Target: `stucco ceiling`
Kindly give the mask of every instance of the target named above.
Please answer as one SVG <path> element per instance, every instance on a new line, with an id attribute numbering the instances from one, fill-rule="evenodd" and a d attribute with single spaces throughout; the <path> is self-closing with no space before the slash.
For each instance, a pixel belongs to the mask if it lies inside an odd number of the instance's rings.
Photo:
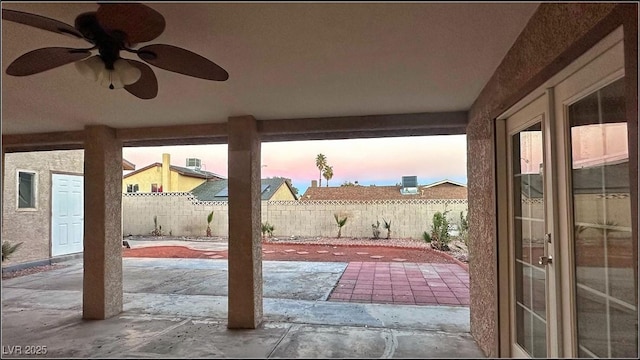
<path id="1" fill-rule="evenodd" d="M 2 133 L 9 134 L 80 130 L 87 124 L 102 124 L 117 128 L 225 122 L 229 116 L 252 115 L 261 120 L 318 117 L 468 110 L 537 7 L 538 3 L 265 3 L 147 3 L 166 18 L 166 29 L 160 37 L 146 44 L 163 43 L 182 47 L 207 57 L 228 71 L 230 76 L 226 82 L 207 81 L 174 73 L 152 66 L 159 83 L 159 95 L 151 100 L 141 100 L 122 90 L 108 90 L 82 77 L 71 64 L 26 77 L 6 76 L 6 67 L 20 55 L 37 48 L 54 46 L 87 47 L 88 42 L 7 21 L 2 21 Z M 72 25 L 77 14 L 98 9 L 96 3 L 3 3 L 3 8 L 30 12 L 56 19 Z M 122 53 L 123 57 L 136 58 L 134 54 Z"/>

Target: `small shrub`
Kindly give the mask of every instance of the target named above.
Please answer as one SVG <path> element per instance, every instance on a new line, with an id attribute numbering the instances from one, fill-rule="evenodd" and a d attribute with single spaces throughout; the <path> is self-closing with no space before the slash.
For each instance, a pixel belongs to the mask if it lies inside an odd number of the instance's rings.
<path id="1" fill-rule="evenodd" d="M 12 245 L 9 241 L 3 241 L 1 251 L 2 251 L 2 255 L 1 260 L 2 261 L 8 260 L 12 254 L 16 252 L 19 247 L 23 244 L 22 242 L 15 244 Z"/>
<path id="2" fill-rule="evenodd" d="M 461 211 L 460 214 L 460 237 L 464 244 L 468 247 L 468 232 L 469 228 L 468 217 L 468 213 L 465 215 L 463 215 L 463 211 Z"/>
<path id="3" fill-rule="evenodd" d="M 372 226 L 373 238 L 375 239 L 379 239 L 380 233 L 379 226 L 380 228 L 380 223 L 377 219 L 376 224 L 375 224 L 370 225 Z"/>
<path id="4" fill-rule="evenodd" d="M 211 237 L 212 235 L 210 225 L 211 221 L 212 223 L 213 215 L 213 211 L 212 211 L 208 214 L 207 219 L 207 224 L 206 235 L 207 237 Z"/>
<path id="5" fill-rule="evenodd" d="M 337 238 L 340 238 L 341 236 L 341 231 L 342 227 L 346 224 L 347 220 L 347 216 L 343 217 L 345 218 L 340 219 L 337 214 L 334 214 L 334 217 L 338 227 L 338 231 Z"/>
<path id="6" fill-rule="evenodd" d="M 432 239 L 428 232 L 424 231 L 426 232 L 423 232 L 422 236 L 424 241 L 428 243 L 431 243 Z"/>
<path id="7" fill-rule="evenodd" d="M 448 245 L 451 240 L 449 233 L 449 223 L 446 216 L 449 210 L 442 212 L 436 212 L 433 216 L 432 227 L 430 236 L 432 241 L 431 242 L 431 246 L 435 249 L 444 251 L 448 251 L 449 247 Z"/>
<path id="8" fill-rule="evenodd" d="M 151 235 L 156 236 L 162 236 L 162 226 L 158 224 L 157 216 L 154 216 L 154 229 L 151 233 Z"/>
<path id="9" fill-rule="evenodd" d="M 273 232 L 275 228 L 275 227 L 267 222 L 261 224 L 261 228 L 263 239 L 265 238 L 268 233 L 269 238 L 273 236 Z"/>
<path id="10" fill-rule="evenodd" d="M 384 227 L 387 231 L 387 234 L 386 239 L 390 239 L 391 231 L 391 221 L 390 219 L 387 223 L 386 219 L 383 218 L 384 223 Z"/>

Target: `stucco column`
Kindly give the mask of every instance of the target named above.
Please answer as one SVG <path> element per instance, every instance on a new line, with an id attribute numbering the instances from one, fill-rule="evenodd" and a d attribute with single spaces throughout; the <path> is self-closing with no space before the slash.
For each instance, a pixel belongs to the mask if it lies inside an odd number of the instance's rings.
<path id="1" fill-rule="evenodd" d="M 116 137 L 115 129 L 104 126 L 87 126 L 85 130 L 84 161 L 84 255 L 83 300 L 83 319 L 107 319 L 120 313 L 123 308 L 122 241 L 121 215 L 122 209 L 122 144 Z"/>
<path id="2" fill-rule="evenodd" d="M 262 321 L 263 306 L 262 293 L 262 263 L 261 222 L 260 179 L 261 144 L 257 130 L 257 121 L 251 116 L 229 118 L 228 125 L 228 145 L 229 239 L 228 262 L 229 271 L 228 312 L 228 328 L 236 328 L 251 329 L 256 328 Z"/>
<path id="3" fill-rule="evenodd" d="M 2 177 L 0 183 L 0 192 L 1 190 L 0 197 L 0 225 L 4 226 L 4 191 L 5 185 L 4 187 L 5 181 L 5 152 L 6 152 L 4 147 L 0 147 L 2 148 L 2 155 L 1 162 L 2 170 L 1 175 Z"/>

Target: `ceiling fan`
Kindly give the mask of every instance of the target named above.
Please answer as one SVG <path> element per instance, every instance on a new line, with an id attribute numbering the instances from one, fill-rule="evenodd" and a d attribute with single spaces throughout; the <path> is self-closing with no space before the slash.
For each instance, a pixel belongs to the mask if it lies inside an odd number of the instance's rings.
<path id="1" fill-rule="evenodd" d="M 158 90 L 157 79 L 152 69 L 145 63 L 131 59 L 125 59 L 120 56 L 121 51 L 135 54 L 144 62 L 166 70 L 198 78 L 216 81 L 226 81 L 229 76 L 226 70 L 202 56 L 182 48 L 165 44 L 154 44 L 132 49 L 137 43 L 148 42 L 158 37 L 165 30 L 165 18 L 155 10 L 145 5 L 137 3 L 100 3 L 97 11 L 82 13 L 76 17 L 74 27 L 63 22 L 35 14 L 12 10 L 2 9 L 2 19 L 62 34 L 84 39 L 94 45 L 89 48 L 48 47 L 34 50 L 19 57 L 8 66 L 6 73 L 13 76 L 25 76 L 38 73 L 74 62 L 80 73 L 111 89 L 122 88 L 140 99 L 151 99 L 156 97 Z M 93 50 L 98 50 L 98 55 L 91 56 Z"/>

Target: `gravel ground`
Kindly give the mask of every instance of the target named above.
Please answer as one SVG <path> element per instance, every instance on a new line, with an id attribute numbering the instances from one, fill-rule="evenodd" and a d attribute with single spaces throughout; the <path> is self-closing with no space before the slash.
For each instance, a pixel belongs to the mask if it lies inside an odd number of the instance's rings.
<path id="1" fill-rule="evenodd" d="M 33 274 L 67 267 L 70 265 L 53 264 L 51 265 L 38 266 L 20 270 L 9 272 L 2 272 L 2 279 L 9 279 L 17 277 L 22 276 Z"/>
<path id="2" fill-rule="evenodd" d="M 351 246 L 389 246 L 403 248 L 425 248 L 432 249 L 431 245 L 422 240 L 401 238 L 393 239 L 387 239 L 383 238 L 379 239 L 365 238 L 335 238 L 313 237 L 274 237 L 263 240 L 266 243 L 312 244 L 340 245 Z M 467 247 L 462 241 L 452 240 L 449 246 L 451 250 L 445 253 L 465 263 L 468 263 L 468 251 Z"/>

